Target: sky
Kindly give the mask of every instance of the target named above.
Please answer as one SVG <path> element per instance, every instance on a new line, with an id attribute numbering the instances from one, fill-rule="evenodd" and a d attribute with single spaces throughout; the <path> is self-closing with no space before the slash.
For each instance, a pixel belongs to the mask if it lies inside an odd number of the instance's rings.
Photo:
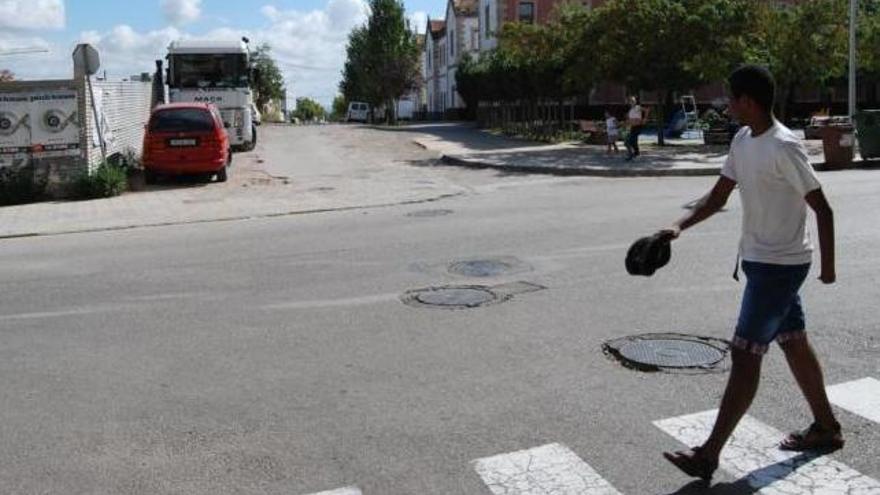
<path id="1" fill-rule="evenodd" d="M 284 74 L 291 104 L 296 97 L 308 96 L 328 106 L 336 93 L 344 60 L 347 33 L 366 19 L 366 0 L 0 0 L 0 69 L 10 69 L 18 79 L 63 79 L 72 77 L 71 53 L 77 43 L 86 42 L 95 46 L 101 54 L 102 70 L 111 80 L 154 71 L 156 59 L 163 59 L 169 42 L 176 39 L 238 39 L 242 36 L 249 37 L 252 45 L 267 42 L 272 46 L 273 55 Z M 445 13 L 446 0 L 404 0 L 407 15 L 422 33 L 426 17 L 439 18 Z M 7 53 L 24 48 L 40 48 L 48 52 L 12 55 Z"/>

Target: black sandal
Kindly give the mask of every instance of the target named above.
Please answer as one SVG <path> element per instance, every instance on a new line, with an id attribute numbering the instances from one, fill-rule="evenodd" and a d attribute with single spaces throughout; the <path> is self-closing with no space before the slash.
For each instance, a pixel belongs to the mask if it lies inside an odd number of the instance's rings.
<path id="1" fill-rule="evenodd" d="M 718 466 L 718 462 L 709 460 L 703 457 L 702 451 L 702 447 L 695 447 L 688 451 L 678 451 L 673 453 L 665 452 L 662 454 L 667 460 L 689 476 L 700 478 L 708 482 L 710 481 Z"/>
<path id="2" fill-rule="evenodd" d="M 804 451 L 816 451 L 828 453 L 841 449 L 845 444 L 841 431 L 839 422 L 831 429 L 824 427 L 815 421 L 807 428 L 803 430 L 790 433 L 780 444 L 779 448 L 783 450 L 803 452 Z"/>

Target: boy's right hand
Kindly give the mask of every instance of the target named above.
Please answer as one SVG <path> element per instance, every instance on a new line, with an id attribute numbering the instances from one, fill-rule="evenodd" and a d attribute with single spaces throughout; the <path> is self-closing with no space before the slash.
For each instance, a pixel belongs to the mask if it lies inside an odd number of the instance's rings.
<path id="1" fill-rule="evenodd" d="M 679 226 L 673 226 L 668 228 L 662 229 L 656 233 L 663 239 L 669 241 L 676 239 L 680 236 L 681 230 Z"/>

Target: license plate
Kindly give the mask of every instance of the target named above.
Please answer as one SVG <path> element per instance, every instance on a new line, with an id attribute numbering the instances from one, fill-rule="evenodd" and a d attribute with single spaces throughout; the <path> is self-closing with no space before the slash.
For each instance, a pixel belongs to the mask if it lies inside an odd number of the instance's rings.
<path id="1" fill-rule="evenodd" d="M 169 145 L 175 147 L 188 147 L 197 145 L 197 140 L 193 138 L 187 139 L 169 139 Z"/>

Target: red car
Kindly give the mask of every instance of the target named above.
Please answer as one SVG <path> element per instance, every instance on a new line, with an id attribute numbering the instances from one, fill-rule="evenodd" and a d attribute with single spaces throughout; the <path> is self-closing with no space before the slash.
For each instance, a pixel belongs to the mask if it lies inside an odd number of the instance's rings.
<path id="1" fill-rule="evenodd" d="M 225 182 L 232 157 L 229 140 L 224 123 L 217 109 L 213 105 L 198 103 L 176 103 L 158 106 L 153 110 L 144 136 L 143 161 L 146 183 L 154 183 L 158 175 L 173 175 L 206 174 L 215 175 L 219 182 Z"/>

